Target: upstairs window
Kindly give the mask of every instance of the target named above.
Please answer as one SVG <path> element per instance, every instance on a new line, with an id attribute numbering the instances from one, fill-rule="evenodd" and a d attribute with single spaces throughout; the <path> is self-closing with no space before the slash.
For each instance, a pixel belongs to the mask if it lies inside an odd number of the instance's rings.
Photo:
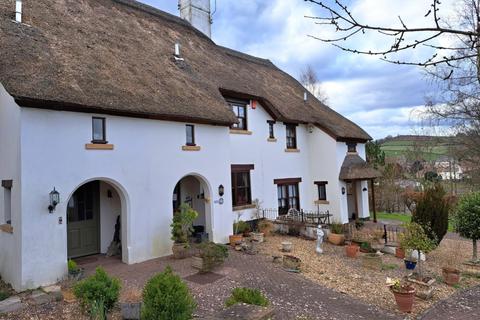
<path id="1" fill-rule="evenodd" d="M 93 117 L 92 120 L 92 143 L 106 144 L 107 143 L 106 138 L 106 131 L 105 122 L 106 122 L 105 118 L 97 117 Z"/>
<path id="2" fill-rule="evenodd" d="M 232 199 L 233 207 L 248 205 L 252 203 L 251 197 L 251 193 L 250 172 L 255 167 L 252 165 L 232 165 L 231 168 L 232 190 Z"/>
<path id="3" fill-rule="evenodd" d="M 269 130 L 269 139 L 275 139 L 274 128 L 275 121 L 268 120 L 270 121 L 266 121 L 268 122 Z"/>
<path id="4" fill-rule="evenodd" d="M 316 181 L 315 184 L 317 185 L 318 189 L 318 200 L 322 201 L 326 201 L 327 200 L 326 187 L 326 185 L 329 183 L 326 181 Z"/>
<path id="5" fill-rule="evenodd" d="M 195 146 L 195 132 L 194 125 L 191 125 L 187 124 L 186 127 L 186 145 L 189 146 Z"/>
<path id="6" fill-rule="evenodd" d="M 286 124 L 286 145 L 287 149 L 297 149 L 296 127 L 296 125 L 292 124 L 291 124 Z"/>
<path id="7" fill-rule="evenodd" d="M 232 129 L 243 130 L 247 130 L 247 107 L 248 103 L 247 101 L 233 100 L 227 100 L 228 104 L 231 106 L 232 110 L 237 118 L 238 122 L 232 125 Z"/>
<path id="8" fill-rule="evenodd" d="M 350 153 L 354 153 L 358 151 L 356 149 L 357 143 L 351 142 L 347 142 L 347 146 L 349 154 Z"/>

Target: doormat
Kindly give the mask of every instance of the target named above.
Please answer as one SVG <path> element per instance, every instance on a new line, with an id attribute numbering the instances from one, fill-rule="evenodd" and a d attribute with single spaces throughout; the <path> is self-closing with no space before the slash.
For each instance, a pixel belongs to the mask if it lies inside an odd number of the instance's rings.
<path id="1" fill-rule="evenodd" d="M 224 275 L 222 275 L 215 273 L 210 272 L 208 273 L 197 273 L 187 277 L 185 279 L 191 282 L 198 283 L 196 284 L 204 285 L 212 283 L 224 277 Z"/>

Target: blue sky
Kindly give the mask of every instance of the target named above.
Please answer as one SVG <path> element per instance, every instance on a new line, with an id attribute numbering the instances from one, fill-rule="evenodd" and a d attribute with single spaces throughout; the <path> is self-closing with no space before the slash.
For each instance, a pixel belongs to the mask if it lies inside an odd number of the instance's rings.
<path id="1" fill-rule="evenodd" d="M 329 45 L 308 37 L 308 35 L 323 36 L 334 35 L 327 29 L 316 24 L 305 15 L 318 15 L 320 11 L 317 5 L 300 0 L 217 0 L 217 9 L 213 17 L 212 39 L 218 44 L 260 57 L 269 59 L 279 67 L 297 78 L 302 69 L 309 64 L 314 68 L 328 97 L 329 106 L 360 125 L 375 138 L 381 138 L 387 135 L 408 134 L 418 130 L 419 122 L 416 116 L 424 104 L 433 87 L 429 82 L 422 69 L 415 67 L 394 65 L 381 61 L 374 57 L 355 55 L 343 52 Z M 351 2 L 350 8 L 361 19 L 379 24 L 397 24 L 397 15 L 401 14 L 408 25 L 418 25 L 426 22 L 423 17 L 431 1 L 407 0 L 358 0 Z M 141 0 L 143 2 L 178 16 L 177 0 Z M 374 36 L 352 39 L 352 46 L 374 48 L 386 45 L 380 38 Z M 420 58 L 429 52 L 418 51 L 406 53 L 405 58 Z M 450 12 L 446 8 L 443 12 Z"/>

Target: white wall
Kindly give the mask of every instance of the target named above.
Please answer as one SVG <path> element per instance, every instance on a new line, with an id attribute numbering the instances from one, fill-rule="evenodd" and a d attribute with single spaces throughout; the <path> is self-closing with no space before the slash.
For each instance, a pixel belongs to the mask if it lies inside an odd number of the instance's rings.
<path id="1" fill-rule="evenodd" d="M 119 195 L 114 187 L 103 181 L 101 181 L 100 185 L 100 243 L 101 253 L 106 253 L 111 242 L 112 242 L 115 230 L 115 226 L 117 218 L 117 216 L 121 215 L 121 200 Z M 110 191 L 112 196 L 110 199 L 108 196 L 108 191 Z"/>
<path id="2" fill-rule="evenodd" d="M 0 180 L 13 180 L 13 186 L 11 190 L 11 207 L 13 234 L 7 233 L 0 231 L 0 274 L 5 281 L 14 285 L 20 282 L 21 273 L 20 273 L 22 261 L 20 253 L 21 243 L 21 195 L 20 154 L 20 128 L 21 110 L 15 103 L 13 99 L 0 83 Z M 4 190 L 0 186 L 0 225 L 6 222 L 4 218 Z"/>
<path id="3" fill-rule="evenodd" d="M 24 221 L 22 228 L 24 232 L 22 252 L 23 257 L 21 286 L 29 289 L 40 284 L 53 283 L 66 272 L 67 249 L 66 228 L 66 205 L 70 196 L 78 186 L 90 180 L 100 179 L 114 185 L 122 200 L 122 224 L 123 262 L 134 263 L 171 254 L 170 226 L 172 215 L 172 196 L 175 185 L 182 177 L 193 173 L 203 177 L 212 193 L 212 200 L 209 204 L 214 215 L 210 222 L 213 241 L 226 243 L 232 231 L 233 218 L 230 191 L 224 195 L 224 205 L 218 204 L 218 185 L 230 186 L 230 160 L 228 127 L 196 125 L 196 141 L 202 151 L 194 152 L 182 151 L 181 147 L 185 142 L 185 124 L 152 120 L 107 116 L 107 140 L 115 146 L 113 151 L 97 150 L 85 150 L 85 144 L 91 140 L 91 114 L 42 110 L 23 108 L 22 113 L 22 157 L 23 193 L 27 195 L 22 202 Z M 55 186 L 61 195 L 61 201 L 53 215 L 48 213 L 49 193 Z M 59 224 L 58 218 L 63 217 L 64 224 Z"/>

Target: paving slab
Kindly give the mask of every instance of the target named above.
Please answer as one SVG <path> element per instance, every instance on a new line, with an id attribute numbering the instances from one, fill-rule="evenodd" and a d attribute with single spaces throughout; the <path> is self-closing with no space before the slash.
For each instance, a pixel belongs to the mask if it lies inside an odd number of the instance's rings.
<path id="1" fill-rule="evenodd" d="M 0 302 L 0 314 L 8 313 L 13 312 L 19 311 L 25 308 L 26 306 L 21 300 L 18 296 L 13 296 L 1 301 Z"/>

